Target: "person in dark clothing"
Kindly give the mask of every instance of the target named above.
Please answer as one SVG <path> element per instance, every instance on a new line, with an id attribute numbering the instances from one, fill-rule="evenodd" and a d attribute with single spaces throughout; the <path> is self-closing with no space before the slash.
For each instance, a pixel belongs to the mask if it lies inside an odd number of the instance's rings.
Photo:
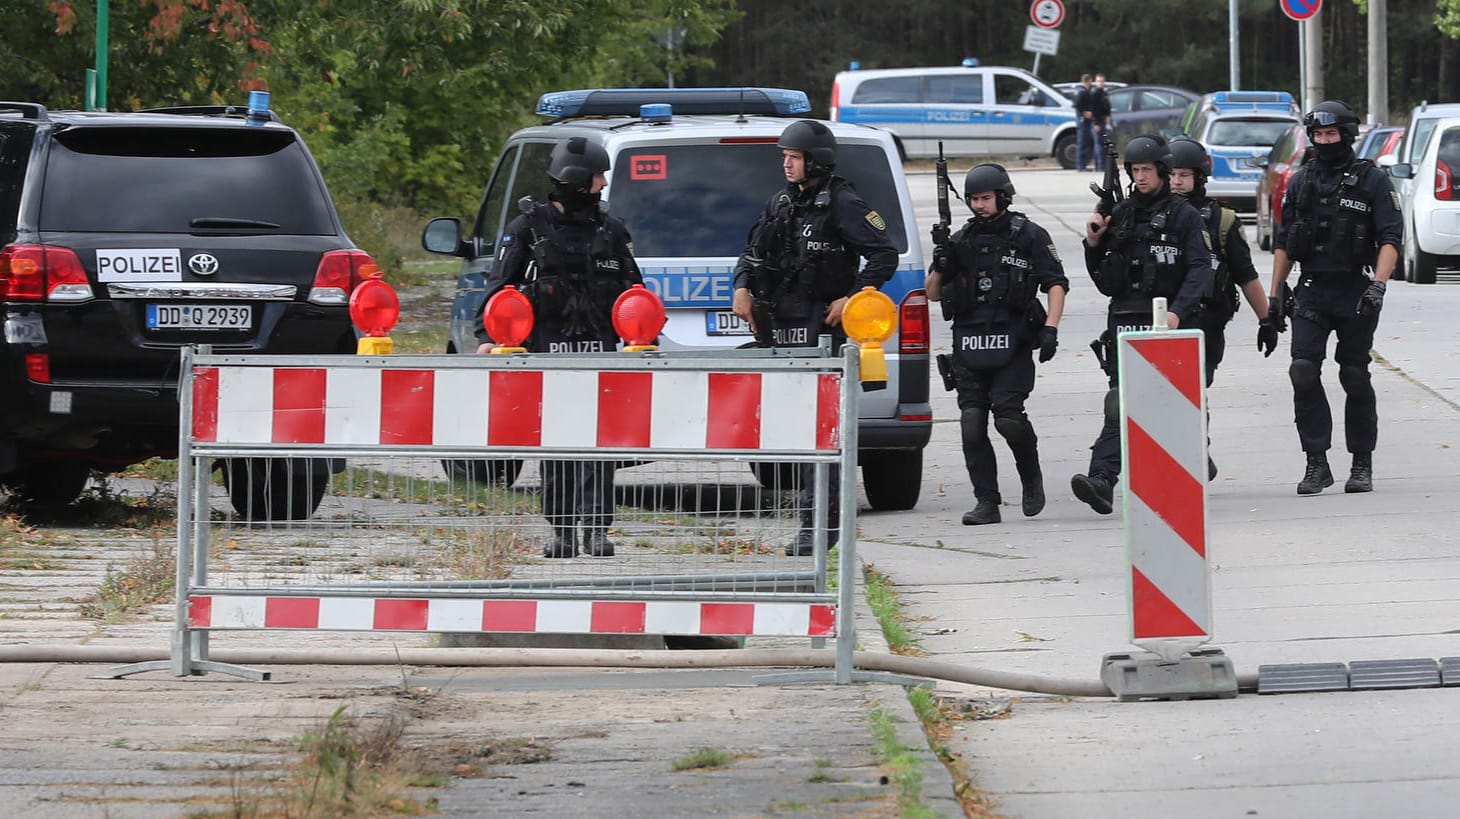
<path id="1" fill-rule="evenodd" d="M 1172 161 L 1166 141 L 1157 135 L 1140 135 L 1128 143 L 1123 164 L 1132 182 L 1129 196 L 1116 205 L 1109 217 L 1096 211 L 1086 223 L 1085 252 L 1087 268 L 1098 290 L 1110 298 L 1107 329 L 1101 340 L 1105 343 L 1105 366 L 1110 386 L 1104 402 L 1104 424 L 1093 446 L 1089 472 L 1072 476 L 1072 493 L 1101 515 L 1113 512 L 1113 488 L 1121 470 L 1120 419 L 1115 343 L 1120 332 L 1149 329 L 1154 297 L 1168 299 L 1168 328 L 1197 327 L 1200 302 L 1211 286 L 1213 263 L 1200 214 L 1183 197 L 1173 194 L 1168 183 Z"/>
<path id="2" fill-rule="evenodd" d="M 1107 158 L 1101 146 L 1101 139 L 1111 126 L 1111 108 L 1109 98 L 1105 86 L 1105 75 L 1097 72 L 1091 92 L 1091 106 L 1093 125 L 1094 164 L 1096 171 L 1103 171 Z"/>
<path id="3" fill-rule="evenodd" d="M 735 266 L 732 310 L 761 335 L 765 330 L 756 323 L 768 318 L 774 346 L 815 346 L 820 335 L 830 335 L 837 350 L 847 341 L 841 326 L 842 312 L 850 296 L 867 286 L 880 288 L 895 272 L 899 253 L 888 236 L 884 218 L 865 201 L 846 180 L 834 174 L 837 152 L 836 138 L 826 124 L 813 120 L 798 120 L 783 130 L 779 143 L 787 186 L 771 196 L 750 233 L 746 250 Z M 813 554 L 814 530 L 813 515 L 814 463 L 801 466 L 801 529 L 786 553 L 803 556 Z M 838 540 L 836 473 L 833 469 L 828 545 Z"/>
<path id="4" fill-rule="evenodd" d="M 996 456 L 988 432 L 989 414 L 1013 453 L 1022 488 L 1022 511 L 1025 516 L 1038 515 L 1046 501 L 1037 448 L 1037 435 L 1025 412 L 1025 402 L 1033 389 L 1035 377 L 1033 351 L 1037 347 L 1041 364 L 1052 359 L 1057 349 L 1057 330 L 1069 284 L 1049 233 L 1021 213 L 1009 210 L 1015 189 L 1004 167 L 992 163 L 975 166 L 967 172 L 963 194 L 973 216 L 949 241 L 947 249 L 936 252 L 925 282 L 928 300 L 942 302 L 944 317 L 951 319 L 954 351 L 949 363 L 957 393 L 964 459 L 974 490 L 976 507 L 962 516 L 964 526 L 1001 522 Z M 1047 294 L 1049 305 L 1047 312 L 1036 297 L 1040 289 Z"/>
<path id="5" fill-rule="evenodd" d="M 1387 285 L 1402 249 L 1403 223 L 1399 202 L 1385 174 L 1367 160 L 1356 159 L 1353 149 L 1359 119 L 1347 104 L 1332 99 L 1319 104 L 1303 120 L 1312 145 L 1284 194 L 1281 220 L 1274 236 L 1274 261 L 1269 310 L 1276 318 L 1259 329 L 1259 345 L 1276 343 L 1276 334 L 1284 330 L 1283 293 L 1294 262 L 1301 266 L 1293 310 L 1290 379 L 1294 389 L 1295 422 L 1307 465 L 1296 492 L 1301 495 L 1317 494 L 1335 482 L 1327 458 L 1334 422 L 1320 376 L 1330 332 L 1336 335 L 1335 359 L 1345 394 L 1345 435 L 1353 466 L 1343 491 L 1358 494 L 1372 490 L 1372 455 L 1377 441 L 1377 403 L 1369 372 L 1373 339 Z"/>
<path id="6" fill-rule="evenodd" d="M 1250 248 L 1244 238 L 1240 221 L 1234 211 L 1207 197 L 1205 186 L 1211 167 L 1210 155 L 1200 143 L 1187 137 L 1179 137 L 1168 143 L 1171 159 L 1170 185 L 1174 193 L 1185 196 L 1201 216 L 1215 263 L 1211 287 L 1201 300 L 1197 324 L 1204 333 L 1206 385 L 1210 387 L 1225 352 L 1225 329 L 1239 308 L 1239 291 L 1261 324 L 1267 322 L 1268 306 L 1266 294 L 1252 261 Z M 1215 463 L 1208 456 L 1208 478 L 1213 480 L 1217 473 Z M 1270 344 L 1261 348 L 1267 356 L 1277 347 L 1275 333 Z"/>
<path id="7" fill-rule="evenodd" d="M 614 351 L 618 340 L 611 322 L 611 309 L 618 295 L 642 280 L 626 225 L 600 210 L 600 199 L 610 162 L 603 146 L 578 136 L 556 144 L 549 158 L 548 175 L 554 185 L 546 204 L 522 200 L 522 213 L 507 226 L 499 244 L 498 257 L 485 285 L 489 297 L 507 285 L 516 285 L 532 303 L 535 321 L 526 345 L 531 352 L 570 353 Z M 582 549 L 592 556 L 613 556 L 615 546 L 606 534 L 614 515 L 614 464 L 609 461 L 543 461 L 541 465 L 543 514 L 553 529 L 553 538 L 543 551 L 546 558 L 569 558 L 578 554 L 577 525 L 582 523 Z M 483 325 L 478 325 L 479 352 L 488 352 L 492 346 Z"/>
<path id="8" fill-rule="evenodd" d="M 1081 87 L 1075 94 L 1073 101 L 1077 119 L 1075 170 L 1080 171 L 1091 170 L 1087 166 L 1093 158 L 1096 167 L 1100 167 L 1099 148 L 1095 134 L 1094 93 L 1091 87 L 1091 75 L 1087 73 L 1081 76 Z"/>

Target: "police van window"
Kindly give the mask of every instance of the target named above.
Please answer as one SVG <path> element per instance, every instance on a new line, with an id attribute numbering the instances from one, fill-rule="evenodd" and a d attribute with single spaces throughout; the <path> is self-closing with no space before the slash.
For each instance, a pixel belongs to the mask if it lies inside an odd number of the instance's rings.
<path id="1" fill-rule="evenodd" d="M 1041 107 L 1059 104 L 1022 78 L 1011 75 L 996 75 L 994 79 L 996 100 L 998 104 L 1032 106 Z"/>
<path id="2" fill-rule="evenodd" d="M 983 77 L 980 73 L 974 75 L 931 75 L 926 78 L 926 101 L 937 103 L 983 104 Z"/>
<path id="3" fill-rule="evenodd" d="M 506 201 L 508 222 L 518 215 L 517 204 L 522 197 L 530 196 L 540 203 L 548 201 L 547 195 L 551 190 L 552 185 L 547 175 L 549 160 L 554 143 L 550 142 L 530 142 L 522 145 L 521 157 L 512 180 L 510 192 Z"/>
<path id="4" fill-rule="evenodd" d="M 743 253 L 750 227 L 762 212 L 769 195 L 786 185 L 780 164 L 780 149 L 773 143 L 736 145 L 661 145 L 623 148 L 613 162 L 609 192 L 610 212 L 627 223 L 637 257 L 735 257 Z M 895 180 L 881 146 L 844 144 L 839 148 L 838 170 L 886 221 L 889 238 L 901 253 L 908 246 Z"/>
<path id="5" fill-rule="evenodd" d="M 40 216 L 40 228 L 51 231 L 188 233 L 196 217 L 220 217 L 265 223 L 278 227 L 238 228 L 237 232 L 259 231 L 274 235 L 331 235 L 336 231 L 327 198 L 305 151 L 291 131 L 252 129 L 139 128 L 111 129 L 79 127 L 58 133 L 49 153 Z"/>
<path id="6" fill-rule="evenodd" d="M 516 213 L 515 208 L 509 209 L 507 195 L 510 189 L 510 182 L 519 150 L 515 145 L 508 148 L 500 159 L 494 172 L 483 200 L 473 234 L 484 239 L 494 248 L 503 227 L 503 213 Z"/>
<path id="7" fill-rule="evenodd" d="M 871 79 L 861 82 L 853 96 L 852 104 L 914 103 L 920 101 L 922 79 L 916 76 Z"/>

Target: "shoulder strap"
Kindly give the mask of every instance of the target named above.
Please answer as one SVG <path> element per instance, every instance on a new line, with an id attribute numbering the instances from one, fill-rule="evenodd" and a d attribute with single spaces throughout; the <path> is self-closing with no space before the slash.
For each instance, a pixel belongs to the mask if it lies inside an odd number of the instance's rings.
<path id="1" fill-rule="evenodd" d="M 1220 216 L 1217 248 L 1220 259 L 1225 260 L 1226 256 L 1225 249 L 1225 243 L 1228 234 L 1237 220 L 1237 215 L 1235 211 L 1229 208 L 1218 206 L 1220 210 Z"/>

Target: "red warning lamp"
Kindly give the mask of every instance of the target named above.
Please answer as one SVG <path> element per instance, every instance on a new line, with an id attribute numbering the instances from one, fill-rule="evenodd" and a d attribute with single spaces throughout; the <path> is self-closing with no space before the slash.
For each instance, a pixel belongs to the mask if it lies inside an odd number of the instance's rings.
<path id="1" fill-rule="evenodd" d="M 530 334 L 534 325 L 534 313 L 530 300 L 513 285 L 506 285 L 487 301 L 484 312 L 484 326 L 488 334 L 497 344 L 490 352 L 498 354 L 527 352 L 522 345 Z"/>
<path id="2" fill-rule="evenodd" d="M 625 343 L 624 352 L 637 352 L 657 349 L 655 343 L 666 322 L 666 311 L 662 300 L 652 291 L 637 283 L 619 295 L 612 308 L 612 322 L 615 330 Z"/>
<path id="3" fill-rule="evenodd" d="M 393 343 L 387 334 L 398 322 L 400 310 L 398 295 L 389 284 L 377 276 L 365 279 L 352 291 L 349 300 L 349 312 L 353 323 L 365 336 L 358 340 L 357 354 L 390 354 L 393 350 Z"/>

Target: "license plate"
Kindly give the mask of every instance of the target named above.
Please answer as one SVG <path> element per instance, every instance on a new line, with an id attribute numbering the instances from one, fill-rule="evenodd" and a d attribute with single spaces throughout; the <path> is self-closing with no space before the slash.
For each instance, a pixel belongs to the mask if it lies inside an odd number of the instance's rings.
<path id="1" fill-rule="evenodd" d="M 706 333 L 711 336 L 749 336 L 753 334 L 748 322 L 742 319 L 731 311 L 706 311 Z"/>
<path id="2" fill-rule="evenodd" d="M 147 304 L 146 309 L 146 326 L 151 329 L 237 330 L 250 328 L 252 324 L 252 305 L 182 304 Z"/>

